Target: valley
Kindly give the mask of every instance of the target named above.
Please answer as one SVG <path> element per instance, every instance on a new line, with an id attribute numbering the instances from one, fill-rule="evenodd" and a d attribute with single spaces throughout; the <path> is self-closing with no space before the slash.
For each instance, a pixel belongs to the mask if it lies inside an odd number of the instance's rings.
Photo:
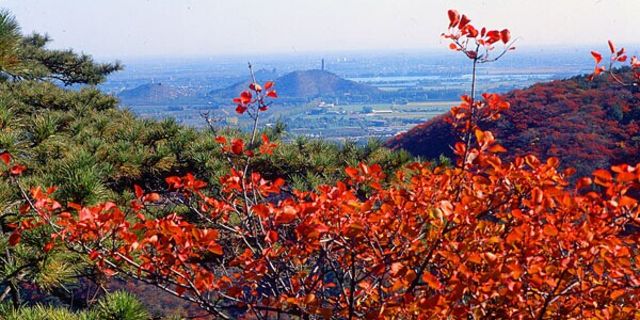
<path id="1" fill-rule="evenodd" d="M 261 56 L 252 62 L 256 69 L 256 77 L 259 82 L 275 80 L 279 98 L 271 107 L 271 111 L 263 120 L 269 126 L 279 122 L 286 125 L 289 140 L 301 136 L 340 142 L 350 140 L 363 143 L 372 138 L 386 140 L 447 111 L 468 89 L 470 74 L 464 60 L 445 59 L 441 52 L 426 51 L 406 53 L 391 52 L 371 53 L 334 53 L 293 56 Z M 121 106 L 145 118 L 163 119 L 169 117 L 174 118 L 180 123 L 195 127 L 207 126 L 202 114 L 208 114 L 218 128 L 248 128 L 249 122 L 236 114 L 231 99 L 249 84 L 249 74 L 243 57 L 220 57 L 188 60 L 150 60 L 125 62 L 125 70 L 111 76 L 101 87 L 121 99 Z M 525 88 L 535 83 L 561 79 L 590 71 L 589 61 L 577 49 L 548 51 L 524 51 L 518 59 L 505 58 L 504 63 L 480 67 L 478 72 L 479 90 L 503 93 L 515 89 Z"/>

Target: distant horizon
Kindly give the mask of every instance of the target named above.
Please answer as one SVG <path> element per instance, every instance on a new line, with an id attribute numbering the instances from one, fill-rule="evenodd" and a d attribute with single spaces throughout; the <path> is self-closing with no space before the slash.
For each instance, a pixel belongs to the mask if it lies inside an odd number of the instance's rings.
<path id="1" fill-rule="evenodd" d="M 102 0 L 89 1 L 73 0 L 0 0 L 0 7 L 10 10 L 16 17 L 24 33 L 36 32 L 49 34 L 53 39 L 52 48 L 73 49 L 90 54 L 99 59 L 130 59 L 228 57 L 322 54 L 339 52 L 390 51 L 427 51 L 442 48 L 446 50 L 446 42 L 440 36 L 448 24 L 446 9 L 456 9 L 469 15 L 475 25 L 493 28 L 510 28 L 513 36 L 523 38 L 516 46 L 524 48 L 540 48 L 544 50 L 560 47 L 583 47 L 602 48 L 609 39 L 633 51 L 638 49 L 636 32 L 640 24 L 633 13 L 640 12 L 640 1 L 610 0 L 519 1 L 491 0 L 480 3 L 458 0 L 453 1 L 391 0 L 370 1 L 360 0 L 340 0 L 310 1 L 272 0 L 268 2 L 253 0 L 220 1 L 188 0 L 178 2 L 166 0 L 152 1 Z"/>
<path id="2" fill-rule="evenodd" d="M 445 46 L 442 47 L 422 48 L 382 48 L 342 50 L 337 50 L 286 52 L 264 52 L 242 53 L 212 54 L 160 55 L 131 55 L 127 56 L 123 55 L 106 56 L 96 55 L 89 52 L 82 52 L 92 56 L 98 60 L 104 61 L 115 60 L 137 62 L 152 61 L 156 60 L 161 61 L 176 61 L 180 60 L 191 61 L 198 61 L 215 59 L 226 60 L 246 60 L 249 58 L 266 58 L 270 59 L 274 58 L 278 59 L 285 58 L 309 58 L 313 56 L 323 57 L 350 56 L 382 56 L 401 55 L 405 54 L 410 55 L 432 55 L 441 56 L 449 54 L 455 59 L 461 58 Z M 512 55 L 520 53 L 529 54 L 534 54 L 540 52 L 551 53 L 568 53 L 572 51 L 582 52 L 591 60 L 589 53 L 592 50 L 600 51 L 606 56 L 608 48 L 606 42 L 605 43 L 558 46 L 554 45 L 524 46 L 517 46 Z M 626 46 L 630 55 L 640 55 L 640 42 L 634 44 L 632 43 Z M 74 49 L 72 48 L 58 48 L 50 46 L 55 49 Z"/>

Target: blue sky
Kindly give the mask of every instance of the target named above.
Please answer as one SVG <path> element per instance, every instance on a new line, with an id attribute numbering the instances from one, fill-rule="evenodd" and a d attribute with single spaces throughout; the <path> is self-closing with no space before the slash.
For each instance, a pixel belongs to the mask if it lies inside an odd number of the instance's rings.
<path id="1" fill-rule="evenodd" d="M 514 36 L 521 36 L 520 47 L 597 45 L 602 48 L 610 37 L 622 45 L 632 46 L 636 43 L 640 32 L 640 0 L 469 0 L 465 1 L 417 0 L 179 0 L 0 0 L 0 7 L 9 9 L 16 15 L 24 32 L 47 32 L 54 40 L 53 47 L 78 49 L 102 57 L 187 56 L 202 56 L 257 53 L 297 53 L 321 51 L 399 49 L 425 49 L 445 46 L 439 36 L 447 26 L 446 9 L 453 8 L 469 15 L 473 23 L 495 28 L 510 28 Z"/>

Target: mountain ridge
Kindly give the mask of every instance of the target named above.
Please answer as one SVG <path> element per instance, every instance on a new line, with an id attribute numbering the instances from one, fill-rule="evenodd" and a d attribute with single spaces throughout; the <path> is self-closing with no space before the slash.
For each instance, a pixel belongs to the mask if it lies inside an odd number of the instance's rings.
<path id="1" fill-rule="evenodd" d="M 269 79 L 256 76 L 257 81 L 261 83 L 271 80 L 275 81 L 276 85 L 276 89 L 280 98 L 304 98 L 306 99 L 328 97 L 359 97 L 363 99 L 367 99 L 374 95 L 382 94 L 380 90 L 372 86 L 345 79 L 333 73 L 327 71 L 315 69 L 290 72 L 274 79 Z M 221 97 L 232 97 L 248 87 L 249 81 L 243 81 L 222 89 L 214 90 L 209 93 L 210 96 Z"/>
<path id="2" fill-rule="evenodd" d="M 512 105 L 498 121 L 481 124 L 482 129 L 492 131 L 498 140 L 508 151 L 503 157 L 509 159 L 517 155 L 533 154 L 541 158 L 560 157 L 561 163 L 575 168 L 578 176 L 588 175 L 595 169 L 621 163 L 635 163 L 640 161 L 640 88 L 618 85 L 603 77 L 589 83 L 584 75 L 566 79 L 536 84 L 528 88 L 510 91 L 503 96 Z M 456 140 L 452 127 L 444 120 L 448 113 L 429 120 L 387 141 L 386 145 L 393 149 L 404 149 L 414 155 L 429 158 L 436 158 L 440 155 L 453 156 L 450 147 Z M 619 75 L 624 78 L 633 77 L 628 71 Z"/>

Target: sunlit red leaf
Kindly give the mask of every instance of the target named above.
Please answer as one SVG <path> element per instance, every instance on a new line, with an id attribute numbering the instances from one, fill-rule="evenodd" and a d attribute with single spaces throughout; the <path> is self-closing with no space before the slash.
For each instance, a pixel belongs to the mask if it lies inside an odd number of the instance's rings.
<path id="1" fill-rule="evenodd" d="M 242 105 L 237 105 L 236 109 L 235 109 L 237 113 L 242 114 L 248 109 L 246 106 Z"/>
<path id="2" fill-rule="evenodd" d="M 550 236 L 557 236 L 558 234 L 558 230 L 555 226 L 548 224 L 547 223 L 544 227 L 543 231 L 545 235 Z"/>
<path id="3" fill-rule="evenodd" d="M 352 167 L 349 167 L 345 168 L 345 173 L 350 177 L 355 179 L 356 178 L 359 176 L 359 172 L 358 169 Z"/>
<path id="4" fill-rule="evenodd" d="M 13 175 L 20 175 L 26 170 L 26 166 L 17 164 L 19 165 L 15 165 L 10 169 L 10 173 Z"/>
<path id="5" fill-rule="evenodd" d="M 266 236 L 265 239 L 266 240 L 272 243 L 273 243 L 277 242 L 279 238 L 277 232 L 276 232 L 272 230 L 268 231 Z"/>
<path id="6" fill-rule="evenodd" d="M 619 289 L 611 292 L 610 296 L 612 300 L 616 300 L 617 299 L 625 294 L 625 290 L 623 289 Z"/>
<path id="7" fill-rule="evenodd" d="M 275 222 L 278 224 L 287 224 L 291 222 L 297 218 L 297 211 L 294 207 L 290 206 L 285 206 L 282 211 L 278 215 L 277 213 Z"/>
<path id="8" fill-rule="evenodd" d="M 610 50 L 612 54 L 616 52 L 615 46 L 611 40 L 608 40 L 608 43 Z"/>
<path id="9" fill-rule="evenodd" d="M 53 248 L 54 247 L 54 243 L 55 242 L 51 241 L 49 242 L 43 247 L 43 251 L 46 253 L 50 252 Z"/>
<path id="10" fill-rule="evenodd" d="M 143 194 L 144 196 L 144 192 L 143 190 L 139 185 L 135 184 L 134 185 L 134 189 L 136 198 L 142 198 Z"/>
<path id="11" fill-rule="evenodd" d="M 227 139 L 223 136 L 217 136 L 214 140 L 220 144 L 225 144 L 227 143 Z"/>
<path id="12" fill-rule="evenodd" d="M 18 244 L 20 242 L 21 238 L 21 232 L 17 231 L 14 231 L 9 237 L 8 241 L 9 245 L 14 246 Z"/>
<path id="13" fill-rule="evenodd" d="M 460 19 L 459 26 L 457 26 L 461 29 L 465 27 L 470 23 L 470 19 L 465 15 L 463 14 Z"/>
<path id="14" fill-rule="evenodd" d="M 507 29 L 502 29 L 504 30 L 500 31 L 500 35 L 502 42 L 506 44 L 507 43 L 509 42 L 511 38 L 510 31 Z"/>
<path id="15" fill-rule="evenodd" d="M 11 160 L 11 155 L 7 152 L 2 152 L 4 153 L 0 153 L 0 160 L 3 162 L 8 166 Z"/>
<path id="16" fill-rule="evenodd" d="M 252 98 L 252 94 L 248 91 L 243 91 L 240 96 L 240 102 L 243 104 L 248 104 L 251 102 Z"/>
<path id="17" fill-rule="evenodd" d="M 160 194 L 153 192 L 155 193 L 150 193 L 144 196 L 144 201 L 149 202 L 158 202 L 161 198 Z"/>
<path id="18" fill-rule="evenodd" d="M 599 53 L 595 51 L 591 51 L 591 54 L 594 59 L 596 64 L 599 64 L 602 60 L 602 55 Z"/>
<path id="19" fill-rule="evenodd" d="M 437 290 L 441 288 L 442 286 L 442 284 L 440 282 L 432 273 L 428 272 L 424 272 L 422 276 L 422 280 L 429 285 L 432 289 L 436 289 Z"/>
<path id="20" fill-rule="evenodd" d="M 260 92 L 262 91 L 262 87 L 259 84 L 255 83 L 251 83 L 249 86 L 250 89 L 256 92 Z"/>
<path id="21" fill-rule="evenodd" d="M 241 155 L 243 153 L 244 149 L 244 141 L 241 139 L 233 139 L 231 143 L 231 149 L 233 153 L 237 155 Z"/>
<path id="22" fill-rule="evenodd" d="M 457 26 L 460 20 L 460 14 L 455 10 L 448 10 L 448 17 L 450 22 L 449 24 L 449 28 L 451 28 Z"/>

